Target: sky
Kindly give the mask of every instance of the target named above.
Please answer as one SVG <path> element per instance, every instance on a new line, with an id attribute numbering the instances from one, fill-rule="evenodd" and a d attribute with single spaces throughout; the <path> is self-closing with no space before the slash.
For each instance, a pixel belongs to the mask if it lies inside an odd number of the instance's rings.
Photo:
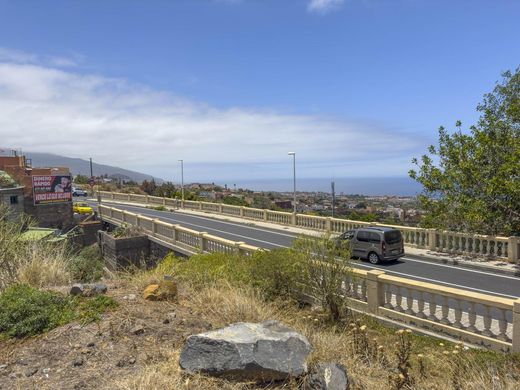
<path id="1" fill-rule="evenodd" d="M 296 152 L 297 177 L 310 178 L 406 176 L 413 157 L 422 155 L 437 138 L 437 129 L 442 124 L 453 130 L 455 121 L 462 120 L 465 130 L 479 118 L 475 109 L 484 94 L 491 91 L 504 70 L 513 70 L 520 65 L 520 1 L 366 0 L 122 0 L 90 1 L 0 0 L 0 149 L 19 149 L 78 157 L 135 170 L 178 182 L 180 174 L 179 159 L 183 159 L 185 180 L 218 182 L 244 180 L 292 178 L 292 159 L 287 153 Z"/>

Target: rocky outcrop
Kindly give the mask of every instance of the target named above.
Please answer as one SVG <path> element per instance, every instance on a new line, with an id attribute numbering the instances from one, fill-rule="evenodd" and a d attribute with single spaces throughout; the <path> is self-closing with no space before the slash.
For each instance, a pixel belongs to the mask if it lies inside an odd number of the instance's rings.
<path id="1" fill-rule="evenodd" d="M 187 340 L 180 357 L 180 364 L 182 368 L 190 372 L 198 372 L 238 379 L 262 381 L 281 380 L 302 375 L 307 371 L 306 359 L 312 348 L 306 337 L 300 334 L 277 321 L 272 320 L 259 323 L 237 323 L 221 329 L 190 336 Z"/>

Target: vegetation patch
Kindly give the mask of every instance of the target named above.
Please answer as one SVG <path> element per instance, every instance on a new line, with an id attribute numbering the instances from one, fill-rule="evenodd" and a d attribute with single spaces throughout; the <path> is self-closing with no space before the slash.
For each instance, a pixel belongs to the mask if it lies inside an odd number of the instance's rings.
<path id="1" fill-rule="evenodd" d="M 68 265 L 71 274 L 74 281 L 85 283 L 91 283 L 100 280 L 103 275 L 104 262 L 99 248 L 97 244 L 93 244 L 93 245 L 83 248 L 78 255 L 71 257 L 70 261 Z"/>
<path id="2" fill-rule="evenodd" d="M 39 290 L 24 284 L 16 284 L 7 288 L 0 296 L 0 332 L 9 337 L 20 338 L 39 334 L 75 320 L 80 320 L 84 322 L 91 322 L 99 319 L 101 314 L 105 311 L 116 307 L 117 303 L 111 297 L 100 296 L 90 299 L 85 298 L 71 297 L 55 292 Z"/>

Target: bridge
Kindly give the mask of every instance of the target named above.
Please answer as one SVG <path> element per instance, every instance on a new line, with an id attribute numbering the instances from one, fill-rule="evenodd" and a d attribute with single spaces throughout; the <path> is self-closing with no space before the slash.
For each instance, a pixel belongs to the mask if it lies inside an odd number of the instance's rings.
<path id="1" fill-rule="evenodd" d="M 407 256 L 396 264 L 373 265 L 365 263 L 354 263 L 354 278 L 346 275 L 345 283 L 348 287 L 350 306 L 358 310 L 388 320 L 401 322 L 494 349 L 520 352 L 520 278 L 438 264 Z M 260 217 L 258 211 L 238 207 L 239 213 L 231 206 L 201 202 L 185 203 L 163 198 L 123 194 L 99 193 L 102 203 L 98 209 L 102 219 L 117 225 L 126 224 L 138 226 L 153 240 L 174 250 L 189 254 L 207 252 L 241 253 L 245 255 L 253 255 L 256 250 L 290 246 L 297 235 L 284 229 L 253 226 L 244 218 Z M 291 221 L 286 215 L 273 217 L 285 225 L 309 223 L 314 231 L 341 229 L 346 230 L 355 227 L 353 221 L 341 222 L 353 225 L 337 228 L 334 221 L 315 221 L 307 222 L 289 213 L 280 213 L 290 215 Z M 479 237 L 481 248 L 495 252 L 494 256 L 509 257 L 513 253 L 510 238 Z M 234 218 L 245 219 L 241 222 L 216 219 L 213 215 L 181 211 L 183 205 L 186 210 L 209 211 L 216 213 L 235 213 Z M 429 231 L 427 239 L 423 231 L 403 235 L 410 246 L 413 239 L 418 245 L 428 243 L 433 234 Z M 179 211 L 172 213 L 145 208 L 146 205 L 173 207 L 182 207 Z M 435 233 L 436 246 L 444 239 Z M 113 207 L 106 206 L 111 202 L 119 202 Z M 264 222 L 267 210 L 261 210 Z M 449 237 L 452 233 L 441 233 Z"/>

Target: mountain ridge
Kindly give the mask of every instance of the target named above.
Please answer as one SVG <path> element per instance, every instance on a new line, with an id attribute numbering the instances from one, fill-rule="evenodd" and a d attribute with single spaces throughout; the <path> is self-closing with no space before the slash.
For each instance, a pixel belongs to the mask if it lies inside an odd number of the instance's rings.
<path id="1" fill-rule="evenodd" d="M 31 159 L 32 165 L 36 167 L 41 166 L 61 166 L 68 167 L 74 176 L 79 174 L 83 175 L 90 176 L 90 162 L 81 158 L 69 157 L 49 153 L 33 152 L 28 151 L 24 153 L 27 158 Z M 164 182 L 164 179 L 155 177 L 152 175 L 115 166 L 93 162 L 93 172 L 94 176 L 100 176 L 106 174 L 110 177 L 122 178 L 127 177 L 139 183 L 145 180 L 149 180 L 153 179 L 157 182 L 160 183 Z"/>

